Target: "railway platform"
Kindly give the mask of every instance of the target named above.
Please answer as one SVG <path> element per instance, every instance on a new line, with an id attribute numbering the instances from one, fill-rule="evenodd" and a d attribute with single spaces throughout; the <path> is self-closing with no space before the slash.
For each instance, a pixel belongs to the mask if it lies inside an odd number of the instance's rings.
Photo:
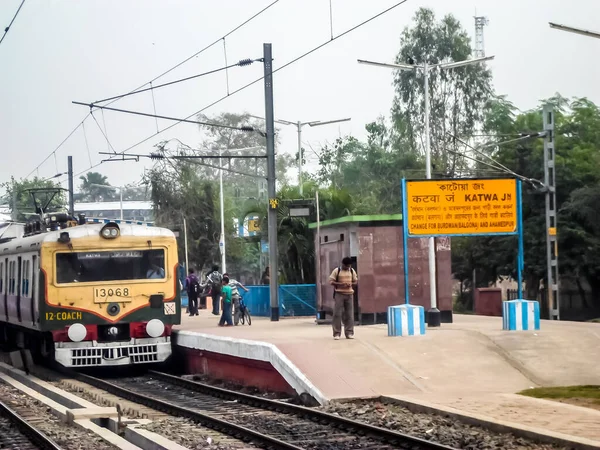
<path id="1" fill-rule="evenodd" d="M 286 318 L 274 323 L 262 318 L 254 318 L 251 326 L 217 327 L 218 318 L 203 309 L 198 317 L 184 317 L 174 336 L 178 352 L 184 354 L 189 370 L 262 387 L 308 393 L 319 402 L 357 398 L 384 397 L 418 410 L 437 409 L 451 415 L 518 428 L 587 440 L 600 446 L 600 410 L 520 396 L 515 393 L 531 387 L 600 384 L 600 324 L 568 322 L 542 321 L 540 330 L 524 332 L 502 331 L 502 318 L 464 315 L 455 315 L 454 323 L 428 330 L 424 336 L 387 337 L 387 325 L 356 326 L 354 340 L 332 340 L 331 326 L 315 325 L 315 318 Z"/>

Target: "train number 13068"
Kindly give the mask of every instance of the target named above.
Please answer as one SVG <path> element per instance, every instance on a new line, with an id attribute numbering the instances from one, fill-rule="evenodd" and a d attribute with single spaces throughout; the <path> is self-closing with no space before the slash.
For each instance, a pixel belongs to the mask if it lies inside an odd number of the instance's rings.
<path id="1" fill-rule="evenodd" d="M 94 291 L 95 297 L 129 297 L 129 288 L 95 288 Z"/>

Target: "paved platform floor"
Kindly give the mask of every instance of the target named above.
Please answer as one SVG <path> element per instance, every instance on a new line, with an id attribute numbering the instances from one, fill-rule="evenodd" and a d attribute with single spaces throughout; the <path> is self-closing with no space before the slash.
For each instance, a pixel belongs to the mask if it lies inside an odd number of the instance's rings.
<path id="1" fill-rule="evenodd" d="M 387 395 L 442 406 L 507 422 L 519 423 L 600 441 L 600 411 L 564 404 L 514 395 L 518 391 L 537 386 L 600 384 L 600 324 L 542 321 L 540 331 L 518 332 L 502 331 L 502 318 L 464 315 L 456 315 L 454 324 L 444 324 L 438 329 L 428 329 L 425 336 L 407 337 L 387 337 L 387 325 L 356 326 L 354 340 L 332 340 L 331 326 L 315 324 L 314 318 L 285 318 L 276 323 L 264 318 L 254 318 L 252 326 L 217 327 L 218 318 L 203 309 L 197 317 L 184 317 L 177 329 L 195 331 L 221 336 L 269 342 L 277 346 L 328 399 Z"/>

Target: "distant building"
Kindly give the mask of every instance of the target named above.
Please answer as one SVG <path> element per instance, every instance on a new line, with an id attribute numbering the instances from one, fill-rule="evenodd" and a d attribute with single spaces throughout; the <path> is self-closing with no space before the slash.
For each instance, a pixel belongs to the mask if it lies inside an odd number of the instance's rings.
<path id="1" fill-rule="evenodd" d="M 75 202 L 75 214 L 85 214 L 86 217 L 92 218 L 117 219 L 121 219 L 121 203 L 118 201 L 113 201 L 109 202 Z M 152 203 L 147 201 L 124 201 L 122 205 L 123 209 L 123 220 L 132 220 L 148 222 L 152 222 L 154 218 Z"/>

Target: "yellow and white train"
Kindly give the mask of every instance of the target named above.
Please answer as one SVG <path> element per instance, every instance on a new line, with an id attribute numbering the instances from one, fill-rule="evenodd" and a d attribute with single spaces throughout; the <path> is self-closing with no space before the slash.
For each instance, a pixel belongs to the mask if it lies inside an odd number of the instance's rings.
<path id="1" fill-rule="evenodd" d="M 176 238 L 169 229 L 116 222 L 86 224 L 82 216 L 77 222 L 65 214 L 56 214 L 26 225 L 21 235 L 11 239 L 0 239 L 0 340 L 40 353 L 67 367 L 86 367 L 154 363 L 164 362 L 171 354 L 171 327 L 181 322 L 180 286 L 177 276 L 178 260 Z"/>

